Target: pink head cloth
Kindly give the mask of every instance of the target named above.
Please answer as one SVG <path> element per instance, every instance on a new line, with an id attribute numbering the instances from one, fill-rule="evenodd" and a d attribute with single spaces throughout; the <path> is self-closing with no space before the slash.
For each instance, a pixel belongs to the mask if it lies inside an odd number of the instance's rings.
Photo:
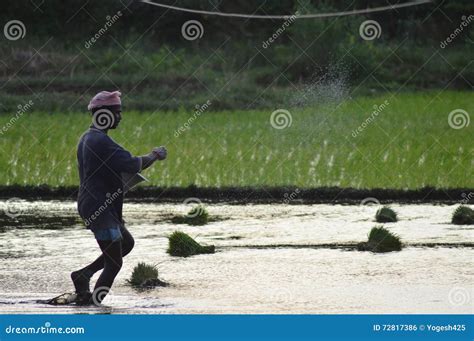
<path id="1" fill-rule="evenodd" d="M 105 91 L 101 91 L 94 96 L 89 103 L 88 107 L 88 111 L 98 107 L 104 106 L 121 105 L 121 98 L 120 100 L 121 92 L 119 91 L 115 91 L 111 92 Z"/>

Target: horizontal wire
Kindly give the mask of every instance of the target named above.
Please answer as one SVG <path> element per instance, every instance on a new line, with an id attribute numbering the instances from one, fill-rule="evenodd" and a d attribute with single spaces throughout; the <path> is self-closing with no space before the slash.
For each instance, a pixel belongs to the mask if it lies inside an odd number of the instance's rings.
<path id="1" fill-rule="evenodd" d="M 226 17 L 244 18 L 253 19 L 288 19 L 290 18 L 295 19 L 300 19 L 323 18 L 345 16 L 363 14 L 385 11 L 392 10 L 400 8 L 416 6 L 433 2 L 430 0 L 419 0 L 406 3 L 364 9 L 360 9 L 348 11 L 313 14 L 305 14 L 301 15 L 297 14 L 289 15 L 258 15 L 235 13 L 227 13 L 201 10 L 197 10 L 186 8 L 168 5 L 148 0 L 141 0 L 141 2 L 155 6 L 169 9 L 179 11 L 198 14 L 212 15 Z"/>

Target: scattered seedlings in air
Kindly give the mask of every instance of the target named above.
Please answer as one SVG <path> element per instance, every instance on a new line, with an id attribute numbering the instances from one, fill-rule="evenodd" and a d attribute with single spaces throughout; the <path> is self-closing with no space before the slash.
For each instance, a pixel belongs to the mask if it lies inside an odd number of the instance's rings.
<path id="1" fill-rule="evenodd" d="M 175 231 L 169 238 L 169 247 L 167 251 L 172 256 L 186 257 L 199 254 L 210 254 L 215 252 L 215 248 L 213 245 L 209 246 L 203 246 L 198 243 L 192 238 L 188 235 L 184 233 L 179 231 Z"/>
<path id="2" fill-rule="evenodd" d="M 474 210 L 467 206 L 460 205 L 462 206 L 457 207 L 452 216 L 452 222 L 453 224 L 462 225 L 470 225 L 474 224 Z"/>
<path id="3" fill-rule="evenodd" d="M 400 251 L 402 248 L 402 244 L 400 238 L 382 226 L 376 226 L 371 229 L 368 236 L 368 242 L 362 242 L 357 245 L 358 251 L 370 251 L 379 253 L 395 251 Z"/>
<path id="4" fill-rule="evenodd" d="M 161 281 L 158 277 L 158 270 L 156 266 L 147 264 L 143 262 L 139 262 L 134 268 L 131 277 L 127 282 L 132 286 L 138 288 L 149 288 L 159 286 L 167 286 L 168 283 Z"/>
<path id="5" fill-rule="evenodd" d="M 197 205 L 190 210 L 187 215 L 181 216 L 176 216 L 172 218 L 171 222 L 177 224 L 200 225 L 204 225 L 208 223 L 209 221 L 209 215 L 207 209 L 202 205 Z"/>
<path id="6" fill-rule="evenodd" d="M 397 215 L 395 211 L 390 208 L 386 206 L 385 206 L 376 211 L 376 221 L 380 223 L 396 222 L 397 220 Z"/>

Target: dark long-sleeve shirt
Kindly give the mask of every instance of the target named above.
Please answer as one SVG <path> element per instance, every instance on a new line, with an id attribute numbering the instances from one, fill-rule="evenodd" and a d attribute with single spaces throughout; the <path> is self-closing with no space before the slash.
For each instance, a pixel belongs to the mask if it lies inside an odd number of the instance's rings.
<path id="1" fill-rule="evenodd" d="M 123 186 L 121 173 L 136 173 L 140 171 L 142 167 L 142 159 L 139 157 L 134 157 L 126 150 L 114 141 L 104 132 L 98 129 L 92 127 L 84 133 L 80 139 L 78 146 L 77 154 L 80 182 L 80 187 L 78 197 L 78 212 L 88 228 L 94 231 L 104 228 L 109 228 L 123 225 L 122 213 L 123 199 Z"/>

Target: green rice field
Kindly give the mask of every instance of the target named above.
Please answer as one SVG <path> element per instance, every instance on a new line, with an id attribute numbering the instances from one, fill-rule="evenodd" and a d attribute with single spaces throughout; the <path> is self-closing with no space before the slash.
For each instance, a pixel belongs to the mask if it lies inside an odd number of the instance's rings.
<path id="1" fill-rule="evenodd" d="M 271 110 L 212 112 L 212 98 L 208 108 L 199 113 L 183 110 L 176 112 L 128 112 L 125 101 L 122 122 L 117 130 L 110 132 L 113 138 L 134 154 L 141 155 L 149 152 L 154 146 L 165 145 L 168 149 L 168 159 L 143 172 L 151 181 L 148 185 L 165 186 L 187 186 L 192 184 L 202 187 L 243 186 L 274 186 L 289 185 L 307 188 L 325 186 L 364 188 L 382 188 L 413 189 L 429 186 L 440 188 L 474 188 L 473 124 L 462 123 L 460 130 L 450 127 L 448 116 L 453 110 L 460 109 L 472 116 L 474 112 L 474 96 L 472 92 L 433 92 L 399 94 L 349 99 L 342 103 L 298 108 L 276 108 Z M 90 125 L 91 117 L 86 111 L 77 113 L 35 112 L 34 105 L 24 113 L 7 113 L 0 116 L 1 185 L 34 185 L 67 186 L 79 184 L 76 163 L 76 145 L 81 134 Z M 291 125 L 281 129 L 273 128 L 271 121 L 272 110 L 284 109 L 291 115 Z"/>

